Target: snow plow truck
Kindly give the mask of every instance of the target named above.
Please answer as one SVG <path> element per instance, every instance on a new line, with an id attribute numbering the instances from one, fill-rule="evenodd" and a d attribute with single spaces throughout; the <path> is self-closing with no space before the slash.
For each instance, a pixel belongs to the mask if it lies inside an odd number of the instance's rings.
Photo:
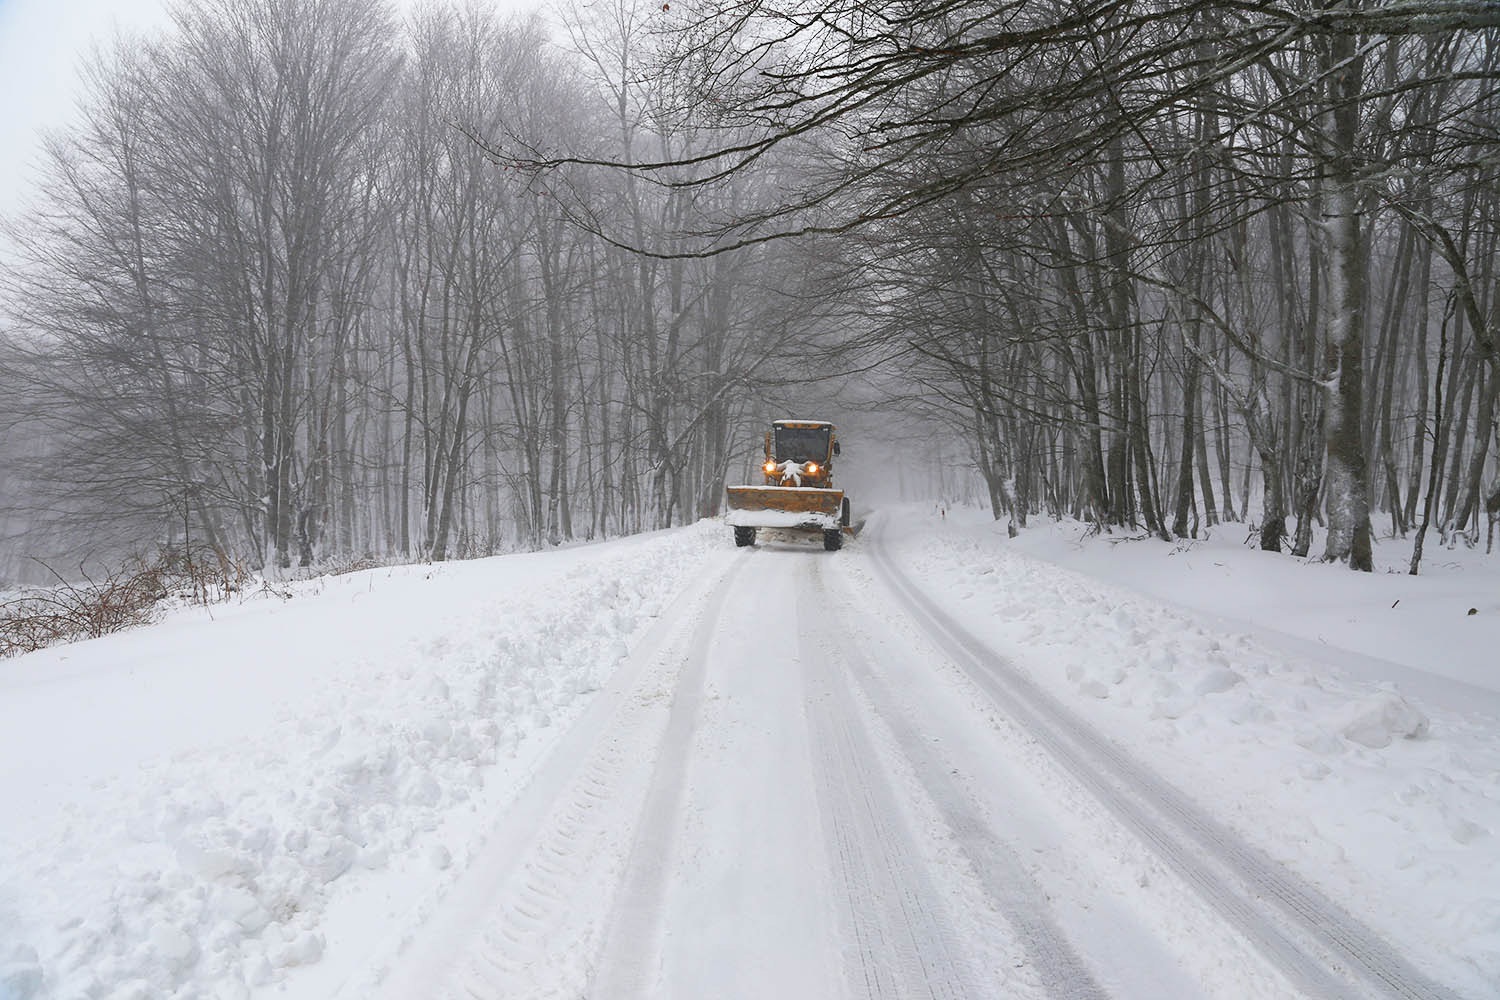
<path id="1" fill-rule="evenodd" d="M 831 422 L 804 420 L 777 420 L 765 436 L 765 456 L 761 467 L 765 485 L 727 486 L 729 512 L 724 519 L 733 529 L 736 546 L 754 545 L 759 529 L 796 533 L 821 533 L 825 550 L 833 551 L 841 548 L 845 532 L 852 533 L 849 502 L 842 490 L 832 487 L 833 463 L 841 451 Z"/>

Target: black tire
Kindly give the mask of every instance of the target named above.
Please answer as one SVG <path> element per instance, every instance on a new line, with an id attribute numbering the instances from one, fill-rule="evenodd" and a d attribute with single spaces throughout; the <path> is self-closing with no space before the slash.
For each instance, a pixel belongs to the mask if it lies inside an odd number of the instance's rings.
<path id="1" fill-rule="evenodd" d="M 824 548 L 828 551 L 837 551 L 842 547 L 843 533 L 841 529 L 836 528 L 824 529 L 823 536 Z"/>
<path id="2" fill-rule="evenodd" d="M 851 508 L 849 499 L 846 496 L 841 503 L 840 524 L 846 527 L 850 525 L 851 521 Z"/>
<path id="3" fill-rule="evenodd" d="M 741 547 L 750 546 L 754 544 L 756 536 L 756 530 L 754 527 L 734 526 L 734 538 L 736 546 Z"/>

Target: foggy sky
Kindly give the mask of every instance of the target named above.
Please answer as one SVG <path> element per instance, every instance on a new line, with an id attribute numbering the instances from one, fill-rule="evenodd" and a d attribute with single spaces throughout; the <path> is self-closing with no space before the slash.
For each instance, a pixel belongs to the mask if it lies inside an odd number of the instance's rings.
<path id="1" fill-rule="evenodd" d="M 42 130 L 64 128 L 72 119 L 81 88 L 78 67 L 92 47 L 111 38 L 115 32 L 150 33 L 169 26 L 169 0 L 0 0 L 0 216 L 13 218 L 30 202 L 40 160 Z M 540 0 L 491 0 L 493 5 L 503 10 L 526 11 L 540 6 Z M 414 7 L 417 0 L 394 0 L 398 9 Z"/>

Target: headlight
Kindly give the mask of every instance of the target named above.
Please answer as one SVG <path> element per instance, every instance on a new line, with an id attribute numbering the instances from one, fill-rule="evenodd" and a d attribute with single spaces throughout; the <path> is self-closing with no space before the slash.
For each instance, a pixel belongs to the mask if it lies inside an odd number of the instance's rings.
<path id="1" fill-rule="evenodd" d="M 819 471 L 819 467 L 816 463 L 810 462 L 805 467 L 805 472 L 809 475 L 816 475 Z"/>
<path id="2" fill-rule="evenodd" d="M 767 461 L 764 466 L 764 470 L 766 474 L 771 475 L 775 473 L 777 469 L 777 464 L 772 461 Z"/>

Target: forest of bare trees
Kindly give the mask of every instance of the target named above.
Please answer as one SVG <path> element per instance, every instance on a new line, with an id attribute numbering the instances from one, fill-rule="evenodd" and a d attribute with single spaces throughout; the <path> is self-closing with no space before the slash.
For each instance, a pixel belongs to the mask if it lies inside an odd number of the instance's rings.
<path id="1" fill-rule="evenodd" d="M 816 339 L 822 305 L 807 296 L 821 269 L 793 246 L 750 250 L 707 262 L 656 262 L 604 244 L 570 221 L 555 185 L 496 167 L 458 127 L 534 135 L 563 144 L 582 134 L 670 153 L 690 140 L 651 120 L 657 90 L 619 68 L 639 29 L 626 16 L 585 25 L 592 63 L 548 45 L 538 24 L 434 5 L 402 24 L 367 0 L 196 0 L 178 7 L 175 33 L 155 43 L 120 42 L 90 65 L 92 90 L 81 126 L 51 138 L 43 205 L 12 228 L 22 265 L 6 281 L 13 322 L 5 346 L 5 434 L 14 526 L 55 533 L 50 546 L 189 545 L 266 565 L 308 564 L 331 554 L 442 558 L 676 524 L 717 510 L 732 446 L 784 364 L 786 342 Z M 576 179 L 641 240 L 697 210 L 691 201 L 621 177 Z M 730 196 L 753 200 L 753 180 Z"/>
<path id="2" fill-rule="evenodd" d="M 828 399 L 840 387 L 961 438 L 994 510 L 1017 530 L 1042 513 L 1186 538 L 1222 521 L 1245 521 L 1263 546 L 1370 569 L 1372 537 L 1424 538 L 1483 545 L 1488 516 L 1500 516 L 1500 99 L 1500 7 L 1488 2 L 1022 3 L 721 0 L 704 6 L 604 0 L 562 11 L 558 27 L 432 4 L 405 18 L 365 0 L 185 0 L 164 38 L 121 42 L 95 57 L 82 119 L 51 138 L 40 203 L 8 227 L 16 264 L 3 275 L 9 318 L 0 347 L 2 578 L 28 550 L 97 553 L 173 544 L 273 567 L 360 556 L 440 559 L 667 526 L 717 512 L 726 476 L 739 475 L 756 427 L 792 399 Z"/>

